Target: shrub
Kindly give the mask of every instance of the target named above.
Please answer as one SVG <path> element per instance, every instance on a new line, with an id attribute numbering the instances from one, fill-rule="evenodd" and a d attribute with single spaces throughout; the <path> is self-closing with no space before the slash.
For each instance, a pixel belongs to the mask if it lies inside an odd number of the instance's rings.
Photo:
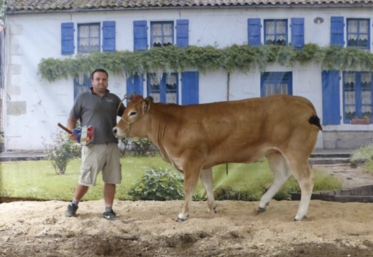
<path id="1" fill-rule="evenodd" d="M 66 168 L 69 161 L 75 158 L 80 157 L 81 152 L 81 148 L 80 144 L 79 144 L 74 141 L 70 139 L 69 135 L 65 132 L 61 131 L 52 137 L 52 144 L 47 144 L 44 139 L 43 145 L 46 149 L 47 158 L 51 161 L 57 175 L 61 175 L 65 174 Z"/>
<path id="2" fill-rule="evenodd" d="M 130 189 L 128 194 L 133 197 L 134 200 L 159 200 L 163 201 L 168 200 L 178 200 L 184 198 L 183 189 L 183 182 L 184 180 L 182 175 L 174 171 L 167 169 L 156 169 L 152 168 L 151 170 L 147 171 L 139 182 L 137 183 Z"/>
<path id="3" fill-rule="evenodd" d="M 125 138 L 123 138 L 120 140 L 121 144 L 119 144 L 119 148 L 121 153 L 123 154 L 121 155 L 125 155 L 128 154 L 129 149 L 131 145 L 131 139 L 127 137 Z"/>
<path id="4" fill-rule="evenodd" d="M 132 141 L 133 150 L 134 150 L 136 156 L 146 156 L 146 154 L 152 144 L 152 143 L 149 139 L 145 138 L 134 138 Z"/>
<path id="5" fill-rule="evenodd" d="M 360 164 L 364 164 L 366 161 L 371 160 L 373 159 L 373 144 L 369 144 L 371 145 L 364 146 L 352 152 L 350 159 L 350 166 L 354 168 L 355 168 Z"/>

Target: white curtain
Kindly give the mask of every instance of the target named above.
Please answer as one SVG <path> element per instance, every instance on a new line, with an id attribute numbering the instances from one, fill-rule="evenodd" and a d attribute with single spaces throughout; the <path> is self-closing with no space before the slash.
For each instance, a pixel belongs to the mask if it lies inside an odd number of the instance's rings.
<path id="1" fill-rule="evenodd" d="M 364 21 L 360 21 L 360 33 L 368 33 L 368 21 L 366 20 L 362 20 Z"/>
<path id="2" fill-rule="evenodd" d="M 162 43 L 162 24 L 153 24 L 152 26 L 153 42 L 154 43 Z"/>
<path id="3" fill-rule="evenodd" d="M 81 26 L 79 27 L 80 31 L 80 46 L 85 47 L 87 47 L 89 44 L 89 27 L 87 26 Z"/>
<path id="4" fill-rule="evenodd" d="M 177 101 L 177 97 L 176 93 L 167 93 L 166 96 L 166 103 L 175 103 L 176 105 Z"/>
<path id="5" fill-rule="evenodd" d="M 163 28 L 164 36 L 163 43 L 172 43 L 172 33 L 173 31 L 172 24 L 163 24 Z"/>
<path id="6" fill-rule="evenodd" d="M 357 33 L 357 22 L 356 20 L 352 20 L 348 22 L 348 29 L 349 33 Z"/>
<path id="7" fill-rule="evenodd" d="M 169 74 L 168 74 L 166 78 L 166 84 L 171 85 L 175 85 L 177 84 L 176 77 L 175 75 Z"/>
<path id="8" fill-rule="evenodd" d="M 275 32 L 275 22 L 271 21 L 267 21 L 266 24 L 266 33 L 269 34 L 274 34 Z"/>
<path id="9" fill-rule="evenodd" d="M 276 24 L 276 33 L 279 34 L 286 34 L 286 22 L 284 21 L 278 21 Z"/>

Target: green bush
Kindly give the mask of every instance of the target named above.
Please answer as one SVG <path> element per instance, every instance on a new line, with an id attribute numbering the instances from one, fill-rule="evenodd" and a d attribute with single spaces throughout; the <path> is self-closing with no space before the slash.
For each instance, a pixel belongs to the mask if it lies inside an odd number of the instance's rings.
<path id="1" fill-rule="evenodd" d="M 153 168 L 145 173 L 141 180 L 132 187 L 130 189 L 128 193 L 135 200 L 158 200 L 162 201 L 169 200 L 179 200 L 184 198 L 183 189 L 183 182 L 184 180 L 182 175 L 174 171 L 167 169 L 155 169 Z"/>
<path id="2" fill-rule="evenodd" d="M 70 139 L 69 135 L 65 132 L 60 132 L 52 137 L 52 144 L 49 144 L 44 141 L 43 144 L 46 149 L 47 158 L 51 161 L 57 175 L 61 175 L 65 174 L 66 168 L 69 161 L 75 158 L 80 157 L 81 153 L 81 148 L 80 144 L 79 144 L 74 141 Z"/>
<path id="3" fill-rule="evenodd" d="M 146 154 L 152 144 L 152 143 L 149 139 L 145 138 L 133 138 L 132 142 L 133 150 L 134 151 L 136 156 L 146 156 Z"/>
<path id="4" fill-rule="evenodd" d="M 360 164 L 363 164 L 369 160 L 372 160 L 373 158 L 373 144 L 369 144 L 371 145 L 364 146 L 352 152 L 350 159 L 350 166 L 355 168 L 356 167 Z"/>

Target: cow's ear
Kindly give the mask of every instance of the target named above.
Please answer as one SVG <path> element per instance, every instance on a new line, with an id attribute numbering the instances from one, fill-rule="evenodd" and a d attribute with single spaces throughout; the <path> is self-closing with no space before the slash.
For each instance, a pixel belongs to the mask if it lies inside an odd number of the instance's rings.
<path id="1" fill-rule="evenodd" d="M 149 102 L 152 103 L 154 102 L 153 97 L 149 96 L 144 100 Z"/>
<path id="2" fill-rule="evenodd" d="M 148 112 L 150 108 L 151 103 L 153 102 L 153 98 L 149 97 L 145 99 L 144 98 L 143 105 L 143 112 L 144 114 Z"/>

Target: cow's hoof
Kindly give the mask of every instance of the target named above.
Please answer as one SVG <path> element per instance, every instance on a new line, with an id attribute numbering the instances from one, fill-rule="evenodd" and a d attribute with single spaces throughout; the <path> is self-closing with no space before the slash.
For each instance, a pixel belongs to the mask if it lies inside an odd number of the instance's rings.
<path id="1" fill-rule="evenodd" d="M 177 222 L 181 222 L 186 221 L 189 216 L 189 214 L 185 214 L 187 215 L 180 213 L 178 216 L 177 220 L 175 221 Z"/>
<path id="2" fill-rule="evenodd" d="M 182 219 L 178 217 L 176 221 L 177 222 L 183 222 L 187 220 L 188 219 Z"/>
<path id="3" fill-rule="evenodd" d="M 213 209 L 213 212 L 216 213 L 217 213 L 217 209 L 216 205 Z"/>
<path id="4" fill-rule="evenodd" d="M 259 207 L 256 212 L 257 215 L 262 213 L 266 211 L 266 208 L 263 208 Z"/>
<path id="5" fill-rule="evenodd" d="M 301 218 L 296 218 L 295 216 L 294 221 L 301 221 L 306 219 L 307 217 L 308 216 L 304 216 Z"/>

